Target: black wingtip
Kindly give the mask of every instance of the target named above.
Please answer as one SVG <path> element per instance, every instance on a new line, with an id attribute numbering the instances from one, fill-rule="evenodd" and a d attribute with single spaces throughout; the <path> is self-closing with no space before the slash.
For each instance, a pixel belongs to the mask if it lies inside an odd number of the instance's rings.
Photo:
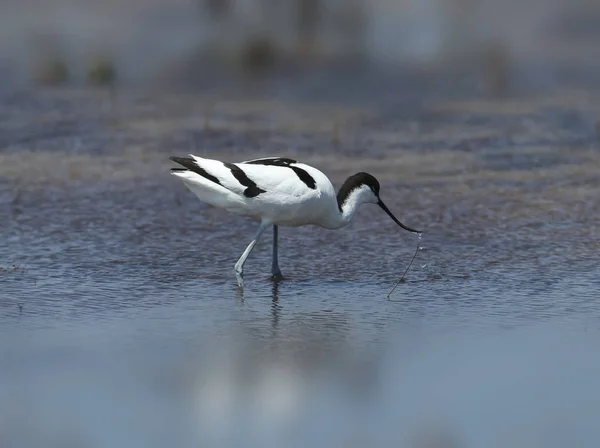
<path id="1" fill-rule="evenodd" d="M 188 166 L 189 166 L 190 159 L 187 159 L 179 157 L 172 156 L 168 158 L 170 159 L 170 160 L 179 164 L 185 167 L 186 168 L 175 167 L 177 168 L 171 168 L 171 172 L 180 172 L 187 171 L 189 170 Z"/>
<path id="2" fill-rule="evenodd" d="M 186 169 L 176 168 L 172 168 L 172 170 L 181 171 L 189 170 L 192 171 L 196 171 L 198 170 L 198 166 L 192 158 L 188 158 L 171 156 L 169 159 L 177 163 L 185 168 Z"/>
<path id="3" fill-rule="evenodd" d="M 195 162 L 192 160 L 194 159 L 181 157 L 172 156 L 168 158 L 171 160 L 183 166 L 189 165 L 189 164 Z"/>
<path id="4" fill-rule="evenodd" d="M 186 171 L 191 171 L 198 174 L 203 177 L 217 184 L 221 184 L 218 178 L 210 174 L 203 168 L 198 165 L 196 161 L 192 158 L 188 158 L 171 156 L 169 159 L 183 166 L 185 168 L 171 168 L 171 171 L 179 172 Z"/>

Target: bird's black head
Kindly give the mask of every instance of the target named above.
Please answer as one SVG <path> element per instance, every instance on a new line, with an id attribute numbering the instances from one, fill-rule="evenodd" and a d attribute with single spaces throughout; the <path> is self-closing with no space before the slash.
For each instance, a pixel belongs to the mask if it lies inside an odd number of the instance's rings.
<path id="1" fill-rule="evenodd" d="M 368 190 L 360 193 L 366 197 L 360 202 L 368 202 L 375 203 L 387 213 L 399 226 L 408 231 L 415 233 L 422 233 L 422 232 L 408 227 L 401 223 L 391 212 L 383 202 L 380 197 L 380 182 L 372 175 L 365 172 L 359 172 L 349 177 L 342 186 L 339 191 L 337 197 L 338 205 L 341 212 L 344 204 L 353 191 L 358 190 L 364 190 L 364 187 L 368 187 Z M 372 194 L 369 193 L 369 189 Z"/>
<path id="2" fill-rule="evenodd" d="M 360 185 L 365 185 L 369 187 L 377 197 L 379 196 L 380 186 L 379 182 L 373 175 L 364 172 L 360 172 L 353 176 Z"/>
<path id="3" fill-rule="evenodd" d="M 341 209 L 344 203 L 353 191 L 358 189 L 366 185 L 374 194 L 376 199 L 379 197 L 380 185 L 377 179 L 369 173 L 359 172 L 349 177 L 342 186 L 338 192 L 337 198 L 339 207 Z"/>

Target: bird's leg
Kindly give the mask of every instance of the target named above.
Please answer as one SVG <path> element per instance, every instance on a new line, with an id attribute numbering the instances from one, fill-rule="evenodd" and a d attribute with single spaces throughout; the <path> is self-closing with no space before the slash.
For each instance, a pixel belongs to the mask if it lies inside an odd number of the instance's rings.
<path id="1" fill-rule="evenodd" d="M 272 265 L 272 279 L 279 280 L 283 278 L 283 276 L 278 264 L 278 226 L 273 224 L 273 242 Z"/>
<path id="2" fill-rule="evenodd" d="M 243 268 L 244 264 L 250 253 L 258 241 L 260 237 L 266 228 L 267 224 L 262 222 L 254 238 L 247 247 L 239 259 L 236 263 L 234 267 L 238 284 L 239 287 L 243 288 Z"/>

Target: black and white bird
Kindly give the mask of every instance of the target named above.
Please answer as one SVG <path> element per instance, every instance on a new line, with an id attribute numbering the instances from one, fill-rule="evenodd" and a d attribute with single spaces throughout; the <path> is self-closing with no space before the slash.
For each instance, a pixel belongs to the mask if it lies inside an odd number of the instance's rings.
<path id="1" fill-rule="evenodd" d="M 337 193 L 327 176 L 317 169 L 289 158 L 271 157 L 251 160 L 239 163 L 230 163 L 191 155 L 187 158 L 169 157 L 184 168 L 172 168 L 170 173 L 176 176 L 203 202 L 224 209 L 233 214 L 258 218 L 260 223 L 257 233 L 234 266 L 239 287 L 243 287 L 243 268 L 246 260 L 266 228 L 273 225 L 272 275 L 274 279 L 283 278 L 278 263 L 278 226 L 294 227 L 306 225 L 315 225 L 329 229 L 338 229 L 348 224 L 360 205 L 364 203 L 374 203 L 384 210 L 398 226 L 410 232 L 422 233 L 403 224 L 391 213 L 380 197 L 380 184 L 374 176 L 364 172 L 357 173 L 347 179 Z"/>

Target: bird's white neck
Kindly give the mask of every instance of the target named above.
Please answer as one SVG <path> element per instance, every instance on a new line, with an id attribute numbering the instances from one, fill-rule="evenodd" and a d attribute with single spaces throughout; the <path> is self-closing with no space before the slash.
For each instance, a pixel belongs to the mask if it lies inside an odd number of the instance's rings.
<path id="1" fill-rule="evenodd" d="M 361 204 L 366 203 L 376 203 L 374 194 L 368 186 L 363 185 L 353 190 L 344 198 L 338 197 L 337 207 L 333 208 L 325 227 L 332 229 L 340 228 L 348 224 Z"/>

